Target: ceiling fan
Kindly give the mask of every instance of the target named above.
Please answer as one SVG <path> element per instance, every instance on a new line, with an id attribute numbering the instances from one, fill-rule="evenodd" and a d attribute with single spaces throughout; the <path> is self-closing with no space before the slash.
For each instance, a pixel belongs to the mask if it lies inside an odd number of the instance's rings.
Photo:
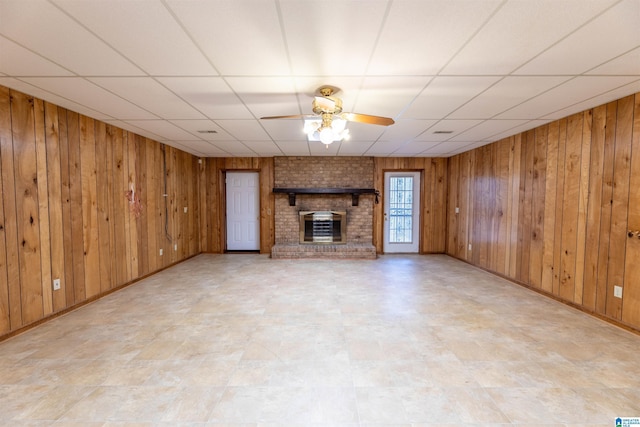
<path id="1" fill-rule="evenodd" d="M 344 136 L 346 122 L 356 122 L 386 126 L 394 124 L 394 120 L 390 118 L 342 111 L 342 100 L 334 95 L 340 90 L 330 86 L 322 86 L 316 91 L 320 96 L 315 96 L 312 105 L 312 110 L 314 114 L 300 115 L 292 115 L 261 117 L 261 119 L 289 119 L 304 118 L 306 123 L 305 127 L 305 131 L 310 137 L 321 141 L 327 146 L 337 140 L 341 140 Z"/>

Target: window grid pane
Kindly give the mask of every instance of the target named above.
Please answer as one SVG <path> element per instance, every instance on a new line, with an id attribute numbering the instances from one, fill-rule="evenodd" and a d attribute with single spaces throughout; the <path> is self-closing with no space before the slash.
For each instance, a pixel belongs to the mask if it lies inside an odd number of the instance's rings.
<path id="1" fill-rule="evenodd" d="M 413 209 L 413 177 L 390 177 L 389 206 L 389 243 L 412 243 L 413 239 L 412 231 Z"/>

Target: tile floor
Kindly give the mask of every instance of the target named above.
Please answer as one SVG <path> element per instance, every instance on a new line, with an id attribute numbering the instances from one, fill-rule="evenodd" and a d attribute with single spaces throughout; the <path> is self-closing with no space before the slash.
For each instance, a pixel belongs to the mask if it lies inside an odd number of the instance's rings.
<path id="1" fill-rule="evenodd" d="M 29 426 L 371 426 L 614 426 L 615 416 L 640 416 L 640 337 L 448 257 L 387 255 L 373 261 L 273 260 L 264 255 L 201 255 L 0 344 L 0 426 Z"/>

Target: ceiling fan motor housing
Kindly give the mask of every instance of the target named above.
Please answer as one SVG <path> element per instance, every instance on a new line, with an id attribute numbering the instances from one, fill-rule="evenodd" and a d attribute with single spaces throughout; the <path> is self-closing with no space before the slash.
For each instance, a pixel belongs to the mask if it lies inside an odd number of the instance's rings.
<path id="1" fill-rule="evenodd" d="M 334 92 L 331 90 L 323 91 L 321 90 L 320 92 L 322 96 L 316 96 L 312 104 L 312 109 L 314 113 L 320 115 L 324 113 L 335 114 L 340 114 L 342 111 L 342 101 L 340 98 L 329 96 Z"/>

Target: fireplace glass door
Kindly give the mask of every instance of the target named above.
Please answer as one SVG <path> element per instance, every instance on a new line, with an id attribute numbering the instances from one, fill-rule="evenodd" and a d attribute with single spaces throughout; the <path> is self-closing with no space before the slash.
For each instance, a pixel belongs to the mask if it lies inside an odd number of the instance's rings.
<path id="1" fill-rule="evenodd" d="M 342 211 L 301 211 L 299 215 L 300 229 L 300 244 L 341 244 L 346 243 L 346 212 Z"/>

